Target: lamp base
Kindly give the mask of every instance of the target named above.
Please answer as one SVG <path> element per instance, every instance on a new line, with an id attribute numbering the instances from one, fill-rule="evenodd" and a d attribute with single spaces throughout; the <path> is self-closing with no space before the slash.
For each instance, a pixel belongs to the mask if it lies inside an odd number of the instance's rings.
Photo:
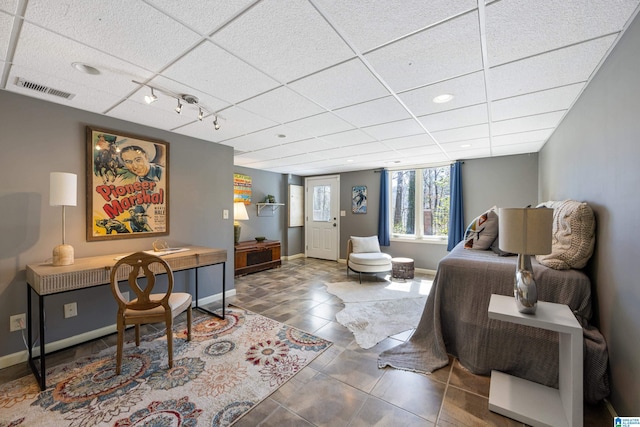
<path id="1" fill-rule="evenodd" d="M 517 268 L 514 283 L 514 294 L 517 308 L 519 312 L 526 314 L 535 314 L 537 306 L 537 289 L 531 264 L 530 255 L 526 255 L 518 254 Z"/>
<path id="2" fill-rule="evenodd" d="M 240 234 L 241 230 L 241 226 L 236 224 L 234 224 L 234 245 L 237 245 L 239 242 Z"/>
<path id="3" fill-rule="evenodd" d="M 52 265 L 57 266 L 61 266 L 70 265 L 74 264 L 74 249 L 71 245 L 65 244 L 54 247 L 53 252 L 53 258 Z"/>

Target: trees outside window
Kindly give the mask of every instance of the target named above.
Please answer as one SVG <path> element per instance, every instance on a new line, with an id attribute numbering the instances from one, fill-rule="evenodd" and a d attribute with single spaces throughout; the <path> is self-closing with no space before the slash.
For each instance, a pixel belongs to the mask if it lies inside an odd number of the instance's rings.
<path id="1" fill-rule="evenodd" d="M 394 236 L 409 236 L 417 238 L 442 238 L 447 237 L 448 231 L 450 196 L 450 167 L 439 167 L 393 171 L 390 183 L 390 202 L 391 207 L 390 212 L 391 229 Z"/>

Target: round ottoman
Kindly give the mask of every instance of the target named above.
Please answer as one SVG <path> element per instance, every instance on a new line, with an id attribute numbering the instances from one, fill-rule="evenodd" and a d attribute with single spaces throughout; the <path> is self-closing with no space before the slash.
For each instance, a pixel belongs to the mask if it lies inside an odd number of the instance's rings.
<path id="1" fill-rule="evenodd" d="M 391 259 L 392 267 L 392 278 L 403 279 L 414 279 L 414 260 L 410 258 L 405 258 L 399 257 Z"/>

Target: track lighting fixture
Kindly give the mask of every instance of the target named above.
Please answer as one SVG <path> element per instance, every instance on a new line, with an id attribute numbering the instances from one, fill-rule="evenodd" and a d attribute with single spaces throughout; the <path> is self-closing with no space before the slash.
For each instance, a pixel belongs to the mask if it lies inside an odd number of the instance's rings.
<path id="1" fill-rule="evenodd" d="M 215 130 L 219 130 L 220 129 L 220 125 L 219 125 L 217 116 L 215 116 L 213 123 L 214 124 L 214 128 Z"/>
<path id="2" fill-rule="evenodd" d="M 198 120 L 202 121 L 202 120 L 204 116 L 202 109 L 199 106 Z"/>
<path id="3" fill-rule="evenodd" d="M 150 104 L 156 101 L 157 100 L 157 96 L 154 94 L 154 90 L 152 86 L 151 89 L 151 95 L 149 95 L 145 96 L 145 102 L 148 104 Z"/>
<path id="4" fill-rule="evenodd" d="M 177 108 L 176 106 L 175 111 L 179 114 L 181 114 L 182 106 L 181 101 L 180 103 L 180 99 L 177 99 Z"/>

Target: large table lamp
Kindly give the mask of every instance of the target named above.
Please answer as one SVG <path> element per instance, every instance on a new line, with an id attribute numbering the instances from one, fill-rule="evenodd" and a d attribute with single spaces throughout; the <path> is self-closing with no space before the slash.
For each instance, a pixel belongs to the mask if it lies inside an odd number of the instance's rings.
<path id="1" fill-rule="evenodd" d="M 57 246 L 53 250 L 53 258 L 52 265 L 59 266 L 70 265 L 74 263 L 74 248 L 70 245 L 66 244 L 65 237 L 65 206 L 77 206 L 77 177 L 75 174 L 62 172 L 50 172 L 50 206 L 62 206 L 62 244 Z"/>
<path id="2" fill-rule="evenodd" d="M 234 244 L 237 245 L 239 241 L 241 229 L 240 222 L 239 224 L 238 220 L 247 220 L 249 219 L 247 211 L 244 202 L 235 202 L 234 205 Z"/>
<path id="3" fill-rule="evenodd" d="M 547 208 L 499 208 L 499 248 L 504 251 L 518 254 L 514 283 L 514 295 L 519 313 L 534 314 L 537 307 L 537 288 L 531 262 L 531 255 L 540 255 L 549 254 L 552 249 L 552 235 L 553 209 Z"/>

